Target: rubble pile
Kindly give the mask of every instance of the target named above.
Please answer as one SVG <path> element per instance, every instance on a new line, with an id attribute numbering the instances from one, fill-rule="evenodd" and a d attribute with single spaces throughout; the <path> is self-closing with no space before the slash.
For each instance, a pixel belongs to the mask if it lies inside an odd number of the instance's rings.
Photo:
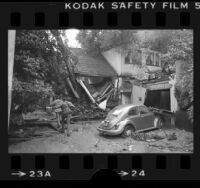
<path id="1" fill-rule="evenodd" d="M 89 105 L 88 103 L 79 104 L 81 103 L 79 103 L 73 104 L 76 106 L 76 108 L 73 112 L 72 116 L 74 116 L 73 120 L 91 120 L 104 119 L 106 116 L 108 112 L 108 110 L 104 111 L 105 110 L 102 110 L 95 105 L 93 104 Z"/>

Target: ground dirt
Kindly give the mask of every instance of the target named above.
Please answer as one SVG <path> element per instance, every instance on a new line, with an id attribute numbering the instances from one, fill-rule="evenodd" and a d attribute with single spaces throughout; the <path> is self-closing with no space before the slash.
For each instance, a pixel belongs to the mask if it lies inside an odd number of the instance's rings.
<path id="1" fill-rule="evenodd" d="M 88 121 L 86 122 L 77 122 L 70 125 L 71 134 L 69 138 L 66 134 L 62 134 L 55 130 L 51 126 L 43 125 L 39 125 L 29 126 L 23 127 L 16 131 L 14 131 L 20 134 L 20 138 L 9 137 L 9 153 L 193 153 L 193 133 L 178 129 L 172 129 L 156 130 L 145 133 L 146 135 L 146 139 L 134 138 L 136 137 L 123 138 L 120 136 L 103 136 L 98 133 L 97 128 L 101 121 Z M 174 133 L 176 137 L 171 137 Z M 56 123 L 53 125 L 56 126 Z M 168 138 L 172 138 L 171 140 Z"/>

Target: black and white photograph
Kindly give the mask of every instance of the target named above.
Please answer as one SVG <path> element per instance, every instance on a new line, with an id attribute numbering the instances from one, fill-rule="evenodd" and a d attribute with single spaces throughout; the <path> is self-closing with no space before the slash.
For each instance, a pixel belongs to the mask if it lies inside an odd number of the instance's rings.
<path id="1" fill-rule="evenodd" d="M 8 153 L 15 153 L 147 153 L 193 153 L 193 49 L 193 29 L 165 30 L 148 29 L 138 30 L 134 29 L 118 30 L 81 30 L 73 28 L 64 30 L 8 30 Z"/>

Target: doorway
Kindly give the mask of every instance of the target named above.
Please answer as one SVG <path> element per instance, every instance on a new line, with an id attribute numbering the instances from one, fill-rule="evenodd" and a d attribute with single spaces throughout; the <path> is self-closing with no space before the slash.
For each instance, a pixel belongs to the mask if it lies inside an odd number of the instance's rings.
<path id="1" fill-rule="evenodd" d="M 146 98 L 144 104 L 145 105 L 149 107 L 149 106 L 161 109 L 170 110 L 170 89 L 165 89 L 163 90 L 147 90 L 146 94 Z"/>

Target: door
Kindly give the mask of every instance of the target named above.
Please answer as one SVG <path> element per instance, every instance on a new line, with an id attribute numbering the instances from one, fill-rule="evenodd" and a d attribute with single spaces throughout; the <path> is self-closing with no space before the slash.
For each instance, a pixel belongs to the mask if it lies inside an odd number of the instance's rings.
<path id="1" fill-rule="evenodd" d="M 128 113 L 128 119 L 132 121 L 133 122 L 136 129 L 136 130 L 140 130 L 140 125 L 141 123 L 140 122 L 141 120 L 139 112 L 139 107 L 136 106 L 136 107 L 131 108 Z"/>
<path id="2" fill-rule="evenodd" d="M 154 117 L 154 116 L 153 112 L 150 112 L 146 106 L 139 106 L 139 112 L 140 116 L 139 114 L 140 119 L 139 124 L 139 129 L 141 129 L 139 130 L 146 129 L 153 127 Z"/>
<path id="3" fill-rule="evenodd" d="M 129 119 L 134 122 L 135 122 L 135 126 L 136 126 L 138 121 L 139 121 L 139 112 L 138 107 L 134 107 L 130 109 L 128 113 L 128 119 Z"/>

